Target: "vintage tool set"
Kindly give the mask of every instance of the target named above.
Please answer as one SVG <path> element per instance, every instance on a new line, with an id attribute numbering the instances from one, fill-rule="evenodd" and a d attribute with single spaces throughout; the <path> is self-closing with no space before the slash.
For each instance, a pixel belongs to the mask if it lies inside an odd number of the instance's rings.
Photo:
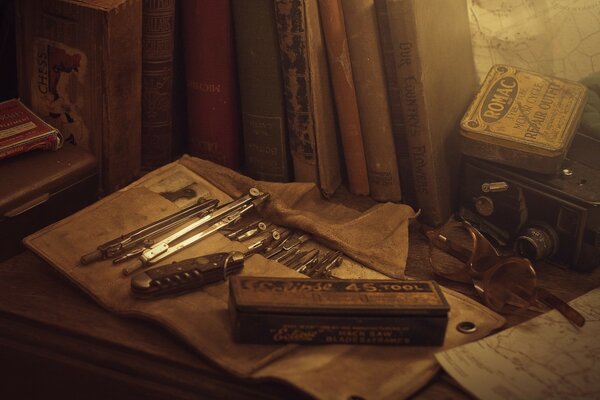
<path id="1" fill-rule="evenodd" d="M 96 250 L 82 256 L 80 260 L 81 265 L 87 265 L 95 261 L 112 258 L 115 265 L 136 259 L 123 268 L 123 275 L 132 275 L 131 283 L 132 293 L 138 297 L 149 298 L 182 293 L 226 279 L 230 275 L 241 270 L 245 258 L 257 253 L 313 278 L 329 279 L 333 270 L 341 265 L 344 256 L 338 251 L 324 252 L 317 248 L 305 248 L 312 235 L 275 226 L 260 219 L 256 213 L 249 213 L 267 199 L 270 195 L 252 187 L 248 193 L 231 202 L 220 206 L 218 200 L 201 198 L 193 205 L 98 246 Z M 140 271 L 146 267 L 150 267 L 216 232 L 221 232 L 230 240 L 248 243 L 245 253 L 234 251 L 206 255 Z M 166 237 L 156 240 L 161 235 Z"/>
<path id="2" fill-rule="evenodd" d="M 151 299 L 177 295 L 227 280 L 231 275 L 228 307 L 235 341 L 245 343 L 364 344 L 393 345 L 443 345 L 448 318 L 449 306 L 437 284 L 432 281 L 412 281 L 345 279 L 333 279 L 332 272 L 343 263 L 343 254 L 339 251 L 328 251 L 313 242 L 310 234 L 273 225 L 261 219 L 258 212 L 251 213 L 268 199 L 270 195 L 252 187 L 248 193 L 220 207 L 216 200 L 202 198 L 191 206 L 101 245 L 95 250 L 81 257 L 80 262 L 83 266 L 102 259 L 111 259 L 114 264 L 126 263 L 122 273 L 131 277 L 131 293 L 139 299 Z M 207 254 L 155 267 L 158 262 L 219 231 L 230 240 L 247 243 L 245 252 L 232 251 Z M 255 254 L 276 261 L 313 279 L 236 276 L 243 268 L 245 259 Z"/>

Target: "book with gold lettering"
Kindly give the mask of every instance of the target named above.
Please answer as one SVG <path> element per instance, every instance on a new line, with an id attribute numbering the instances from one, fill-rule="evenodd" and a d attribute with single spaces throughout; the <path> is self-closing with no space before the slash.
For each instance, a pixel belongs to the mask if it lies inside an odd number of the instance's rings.
<path id="1" fill-rule="evenodd" d="M 181 13 L 187 104 L 187 129 L 188 149 L 190 154 L 215 162 L 233 169 L 240 169 L 240 144 L 241 134 L 239 106 L 231 0 L 182 0 L 181 5 Z"/>
<path id="2" fill-rule="evenodd" d="M 422 212 L 423 221 L 432 225 L 443 224 L 454 209 L 459 157 L 460 121 L 478 88 L 477 77 L 473 61 L 467 8 L 465 0 L 375 0 L 386 2 L 397 76 L 402 97 L 402 107 L 414 180 L 417 203 Z"/>
<path id="3" fill-rule="evenodd" d="M 402 196 L 402 202 L 415 207 L 416 201 L 412 168 L 408 151 L 408 145 L 402 111 L 400 86 L 397 78 L 393 47 L 391 40 L 391 32 L 387 15 L 387 6 L 385 1 L 374 1 L 375 8 L 379 32 L 379 36 L 381 47 L 382 61 L 385 73 L 386 83 L 392 130 L 394 136 Z"/>
<path id="4" fill-rule="evenodd" d="M 294 170 L 294 181 L 316 182 L 326 196 L 333 194 L 341 182 L 341 162 L 335 122 L 335 114 L 325 48 L 322 34 L 317 0 L 275 0 L 275 13 L 279 37 L 280 52 L 284 85 L 284 96 L 290 147 Z"/>
<path id="5" fill-rule="evenodd" d="M 271 181 L 290 181 L 290 173 L 283 93 L 283 85 L 279 51 L 279 46 L 273 0 L 233 0 L 234 26 L 242 118 L 244 162 L 244 172 L 255 179 Z"/>

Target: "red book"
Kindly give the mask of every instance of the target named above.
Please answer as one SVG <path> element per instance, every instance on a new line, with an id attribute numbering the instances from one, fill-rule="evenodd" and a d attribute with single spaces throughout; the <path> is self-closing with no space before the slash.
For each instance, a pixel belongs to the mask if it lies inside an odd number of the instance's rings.
<path id="1" fill-rule="evenodd" d="M 0 159 L 5 158 L 26 152 L 37 149 L 52 150 L 56 150 L 61 147 L 63 143 L 62 138 L 58 130 L 45 122 L 24 105 L 17 99 L 0 102 Z"/>
<path id="2" fill-rule="evenodd" d="M 237 77 L 232 22 L 231 0 L 183 0 L 181 4 L 184 61 L 186 85 L 188 124 L 188 148 L 191 155 L 210 160 L 233 169 L 240 169 L 240 118 L 238 100 Z"/>

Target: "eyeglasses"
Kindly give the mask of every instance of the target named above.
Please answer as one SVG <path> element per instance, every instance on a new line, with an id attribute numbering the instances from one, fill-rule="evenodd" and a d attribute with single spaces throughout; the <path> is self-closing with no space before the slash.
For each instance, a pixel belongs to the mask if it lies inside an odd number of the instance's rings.
<path id="1" fill-rule="evenodd" d="M 493 310 L 502 313 L 508 313 L 520 309 L 525 309 L 541 303 L 556 309 L 575 325 L 583 327 L 585 320 L 582 315 L 552 293 L 538 285 L 535 268 L 527 258 L 501 255 L 495 247 L 474 227 L 466 221 L 451 220 L 439 228 L 425 231 L 429 244 L 429 262 L 434 272 L 439 276 L 455 281 L 473 284 L 485 304 Z"/>

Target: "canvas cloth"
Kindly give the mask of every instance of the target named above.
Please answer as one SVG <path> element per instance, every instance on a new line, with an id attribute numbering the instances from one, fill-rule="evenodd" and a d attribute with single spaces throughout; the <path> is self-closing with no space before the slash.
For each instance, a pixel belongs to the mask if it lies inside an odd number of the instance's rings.
<path id="1" fill-rule="evenodd" d="M 134 298 L 130 291 L 130 279 L 122 275 L 121 269 L 107 260 L 84 266 L 79 265 L 79 258 L 102 243 L 176 211 L 178 206 L 157 193 L 162 189 L 193 185 L 200 194 L 206 193 L 225 202 L 255 186 L 271 194 L 270 200 L 259 210 L 263 217 L 271 222 L 293 228 L 300 228 L 317 236 L 319 240 L 374 269 L 395 277 L 403 277 L 408 247 L 408 220 L 413 211 L 407 206 L 395 204 L 378 204 L 363 213 L 322 199 L 314 184 L 294 183 L 286 184 L 257 182 L 212 163 L 185 155 L 179 160 L 147 175 L 130 186 L 103 199 L 83 210 L 26 238 L 25 244 L 105 308 L 120 315 L 143 318 L 156 322 L 231 373 L 248 378 L 271 378 L 284 380 L 318 398 L 337 399 L 359 396 L 369 399 L 391 398 L 396 399 L 407 397 L 425 384 L 438 370 L 433 353 L 483 337 L 503 325 L 503 318 L 464 296 L 449 290 L 444 291 L 451 309 L 444 347 L 405 347 L 336 345 L 318 346 L 283 345 L 244 345 L 233 342 L 227 307 L 228 287 L 226 283 L 208 286 L 198 291 L 181 296 L 148 301 Z M 244 244 L 230 241 L 218 233 L 166 260 L 170 262 L 219 251 L 244 250 Z M 246 261 L 242 274 L 260 276 L 296 277 L 300 274 L 276 262 L 255 254 Z M 454 329 L 458 323 L 466 320 L 474 322 L 479 329 L 468 336 Z"/>

